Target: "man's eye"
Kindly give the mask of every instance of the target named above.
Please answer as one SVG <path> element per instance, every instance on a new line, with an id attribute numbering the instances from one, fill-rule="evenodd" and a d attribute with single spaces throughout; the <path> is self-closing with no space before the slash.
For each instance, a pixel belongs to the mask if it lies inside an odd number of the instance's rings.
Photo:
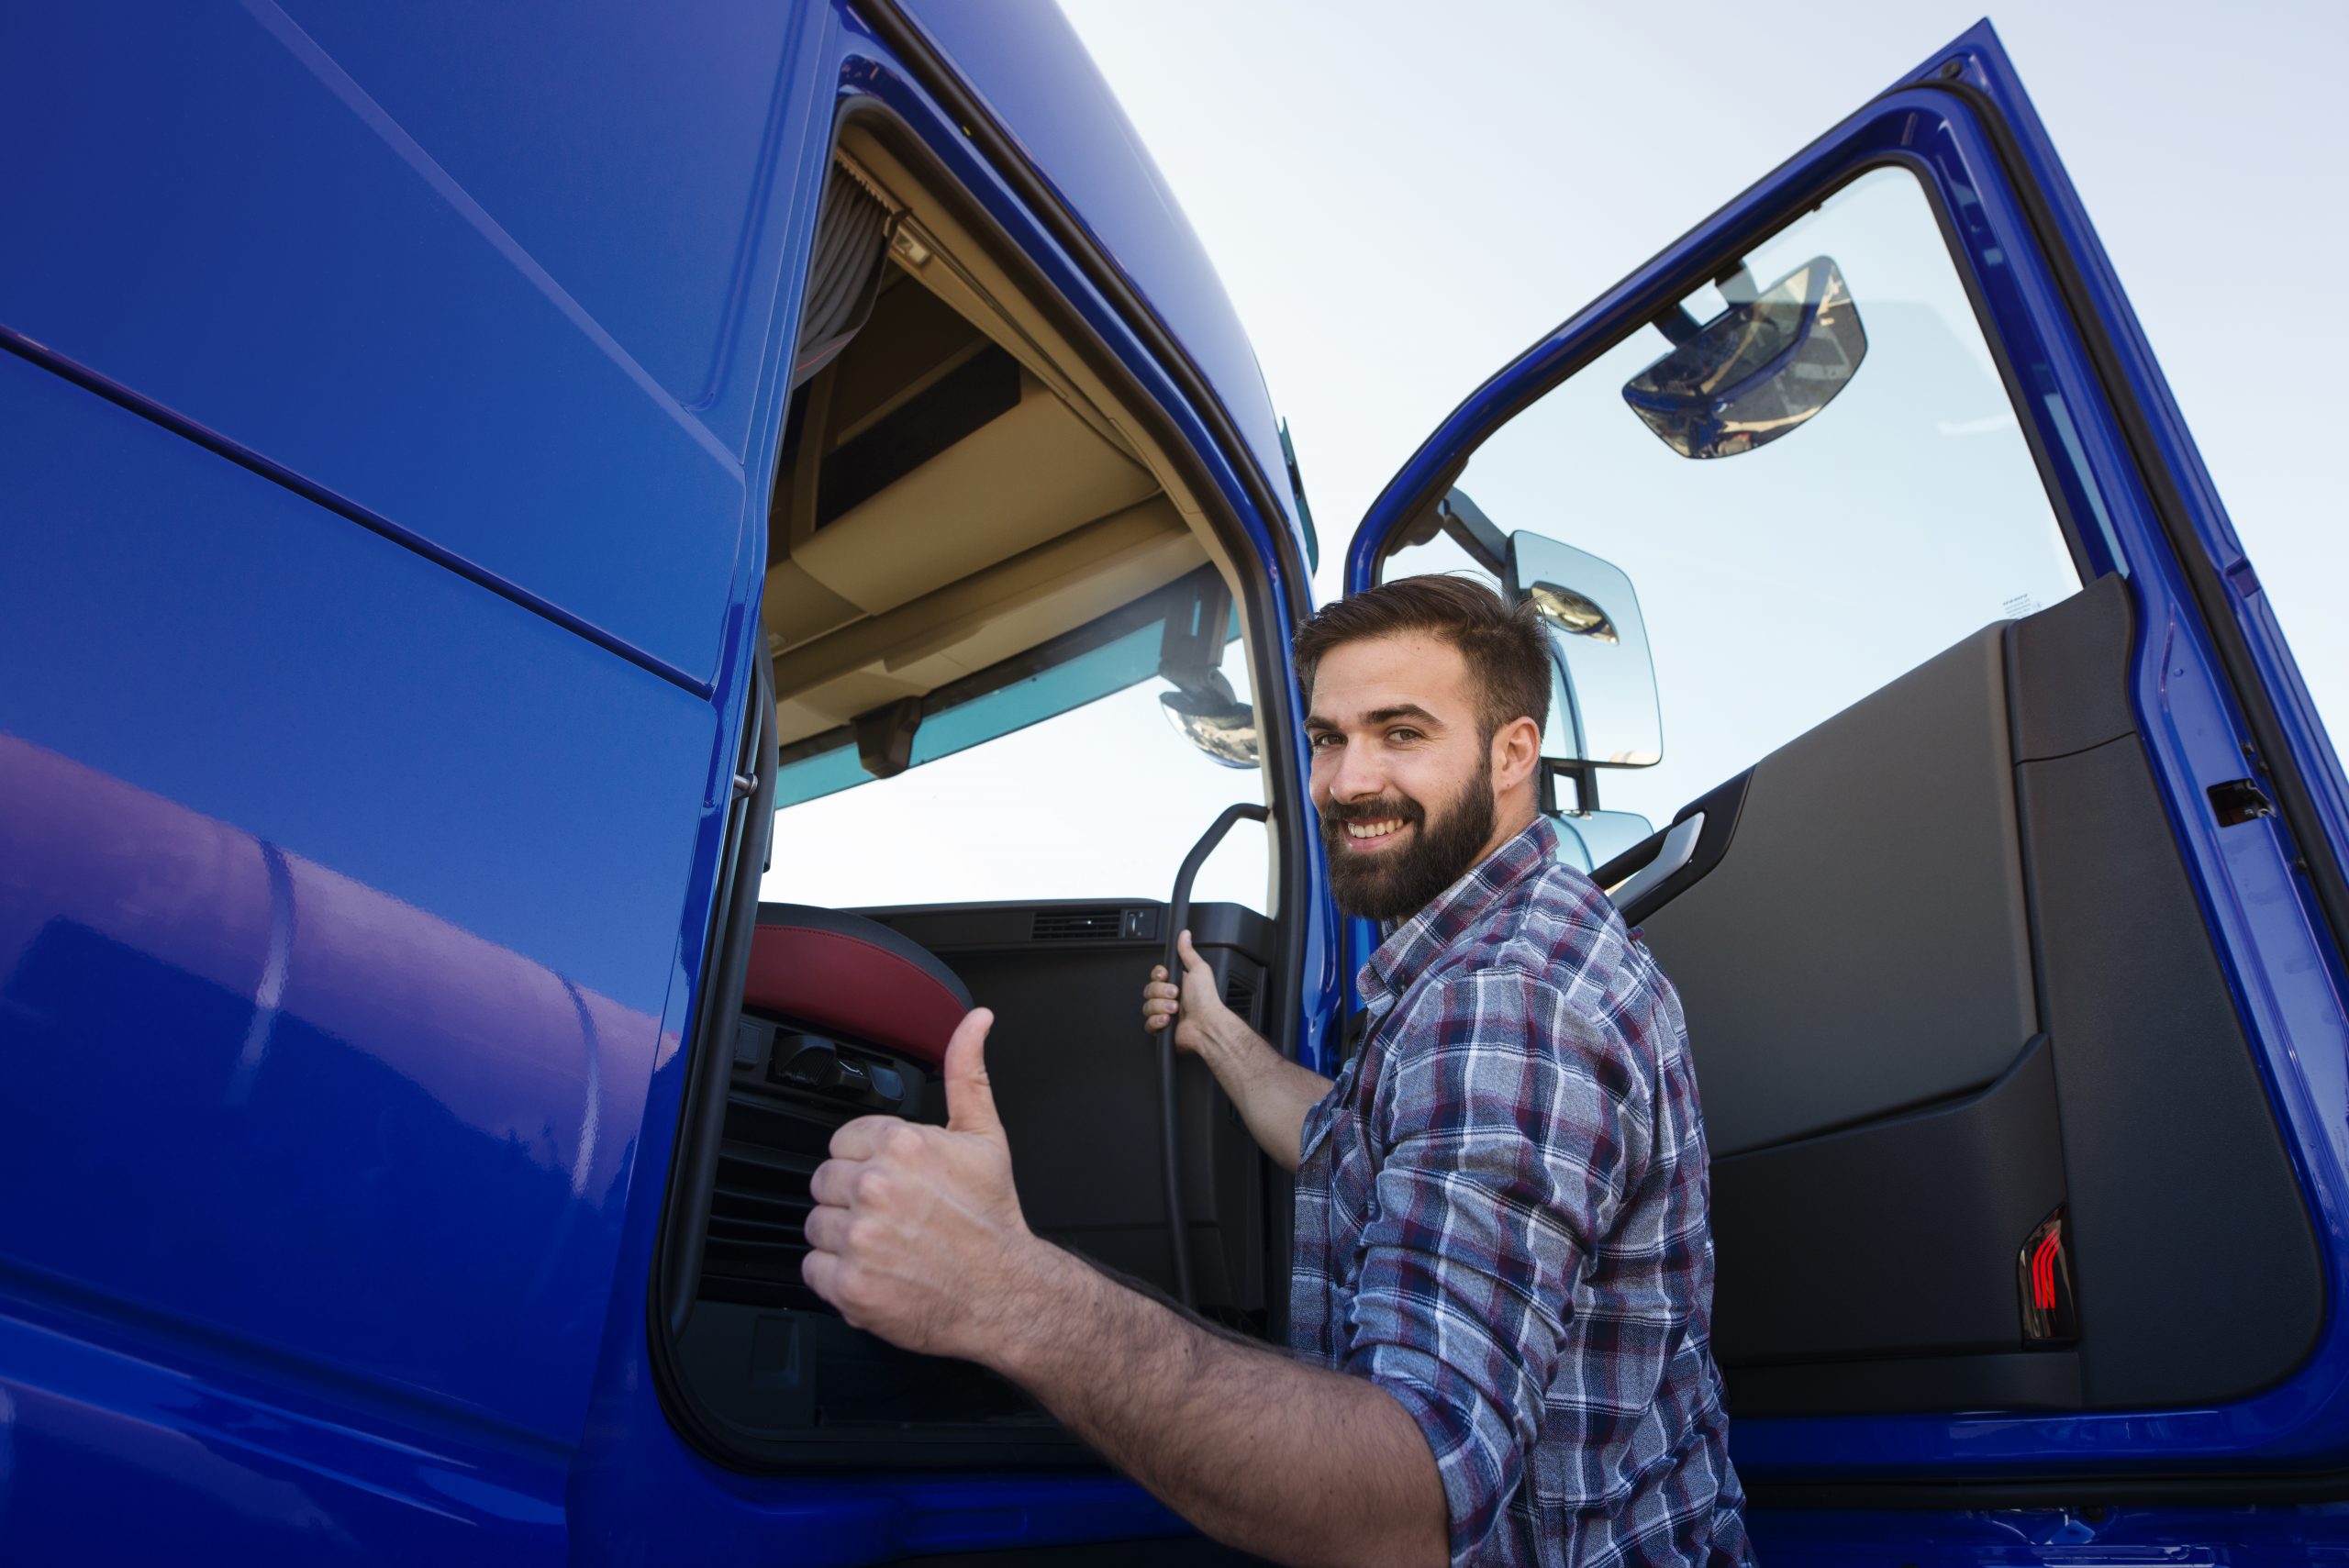
<path id="1" fill-rule="evenodd" d="M 1311 736 L 1309 743 L 1313 749 L 1324 749 L 1340 741 L 1341 738 L 1332 733 L 1321 733 Z"/>
<path id="2" fill-rule="evenodd" d="M 1403 741 L 1416 740 L 1420 738 L 1420 732 L 1409 728 L 1398 728 L 1389 731 L 1388 736 L 1391 740 Z"/>

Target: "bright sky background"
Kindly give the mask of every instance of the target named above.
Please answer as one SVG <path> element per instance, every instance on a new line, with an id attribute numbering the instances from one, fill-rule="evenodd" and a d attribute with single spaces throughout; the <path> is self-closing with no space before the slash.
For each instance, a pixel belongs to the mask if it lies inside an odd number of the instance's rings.
<path id="1" fill-rule="evenodd" d="M 1061 0 L 1217 263 L 1292 433 L 1325 546 L 1324 595 L 1354 523 L 1421 439 L 1486 375 L 1982 17 L 1978 0 L 1821 0 L 1777 10 L 1705 3 L 1664 11 L 1587 0 L 1450 0 L 1441 6 L 1379 0 Z M 2349 315 L 2329 304 L 2320 274 L 2349 251 L 2339 72 L 2349 52 L 2349 5 L 2266 0 L 2189 6 L 2165 0 L 2038 0 L 1991 13 L 2121 275 L 2335 736 L 2349 731 L 2349 622 L 2332 603 L 2349 584 L 2349 516 L 2332 477 L 2349 420 Z"/>
<path id="2" fill-rule="evenodd" d="M 1061 0 L 1215 261 L 1294 436 L 1325 549 L 1321 596 L 1333 593 L 1346 539 L 1373 497 L 1431 428 L 1489 373 L 1979 18 L 1973 4 L 1825 0 L 1779 13 L 1701 3 L 1656 17 L 1617 5 L 1457 0 L 1440 7 L 1383 0 Z M 2349 418 L 2344 320 L 2311 272 L 2349 250 L 2336 73 L 2349 52 L 2349 6 L 2243 0 L 2223 8 L 2037 0 L 1994 18 L 2121 273 L 2316 696 L 2337 732 L 2349 732 L 2349 623 L 2329 602 L 2349 581 L 2349 529 L 2328 478 Z M 1156 708 L 1156 682 L 1004 740 L 783 815 L 767 896 L 846 904 L 1064 895 L 1163 897 L 1173 865 L 1222 803 L 1261 796 L 1256 774 L 1219 770 L 1176 741 Z M 1675 729 L 1670 662 L 1710 651 L 1663 647 L 1667 763 L 1645 778 L 1659 798 L 1621 801 L 1660 817 L 1727 769 Z M 1204 875 L 1199 895 L 1263 903 L 1262 830 L 1243 827 Z M 878 865 L 857 847 L 918 823 L 939 852 Z M 1824 455 L 1832 413 L 1781 448 Z M 1635 573 L 1629 541 L 1586 540 Z M 1888 669 L 1912 662 L 1887 642 Z"/>

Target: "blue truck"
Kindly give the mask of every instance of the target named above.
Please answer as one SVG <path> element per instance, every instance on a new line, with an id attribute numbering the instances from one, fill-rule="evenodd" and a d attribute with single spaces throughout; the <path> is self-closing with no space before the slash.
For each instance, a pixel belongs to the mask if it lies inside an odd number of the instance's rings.
<path id="1" fill-rule="evenodd" d="M 800 1283 L 807 1175 L 833 1126 L 870 1110 L 937 1117 L 940 1024 L 973 996 L 1000 1016 L 989 1053 L 1031 1222 L 1244 1333 L 1283 1336 L 1289 1193 L 1193 1062 L 1161 1063 L 1137 1030 L 1136 987 L 1178 922 L 1196 930 L 1233 1005 L 1297 1061 L 1334 1065 L 1365 940 L 1328 900 L 1286 648 L 1319 552 L 1286 438 L 1209 264 L 1068 26 L 1041 0 L 368 6 L 341 0 L 13 7 L 0 61 L 0 1557 L 8 1562 L 1195 1563 L 1230 1560 L 1000 1382 L 854 1333 Z M 1470 571 L 1541 608 L 1556 652 L 1545 804 L 1685 993 L 1714 1154 L 1716 1340 L 1764 1559 L 1877 1563 L 2277 1562 L 2349 1553 L 2348 784 L 2112 271 L 2000 44 L 1986 23 L 1935 54 L 1479 386 L 1405 464 L 1343 550 L 1347 590 L 1408 571 Z M 1233 799 L 1261 819 L 1262 890 L 1193 899 L 1194 840 Z M 1110 843 L 1156 856 L 1131 886 Z"/>

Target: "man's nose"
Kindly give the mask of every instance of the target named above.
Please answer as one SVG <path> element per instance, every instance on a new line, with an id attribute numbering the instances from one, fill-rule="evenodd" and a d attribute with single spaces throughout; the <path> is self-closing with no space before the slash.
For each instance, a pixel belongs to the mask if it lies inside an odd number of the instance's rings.
<path id="1" fill-rule="evenodd" d="M 1367 748 L 1354 745 L 1341 747 L 1329 782 L 1330 798 L 1342 803 L 1375 798 L 1385 793 L 1386 782 L 1383 772 Z"/>

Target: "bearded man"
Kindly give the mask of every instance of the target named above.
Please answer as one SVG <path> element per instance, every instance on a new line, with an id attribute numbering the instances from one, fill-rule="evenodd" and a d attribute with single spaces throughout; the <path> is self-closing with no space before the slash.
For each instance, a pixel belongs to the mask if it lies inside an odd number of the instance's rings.
<path id="1" fill-rule="evenodd" d="M 1159 970 L 1144 990 L 1144 1018 L 1205 1060 L 1269 1156 L 1297 1175 L 1289 1354 L 1221 1333 L 1032 1236 L 1022 1220 L 982 1057 L 989 1014 L 974 1010 L 949 1046 L 946 1129 L 869 1118 L 842 1128 L 815 1181 L 806 1280 L 854 1323 L 908 1348 L 981 1362 L 1018 1382 L 1074 1431 L 1211 1537 L 1290 1563 L 1733 1564 L 1751 1562 L 1709 1331 L 1712 1276 L 1706 1145 L 1681 1009 L 1671 985 L 1596 885 L 1554 859 L 1555 829 L 1535 808 L 1540 740 L 1550 698 L 1550 661 L 1538 621 L 1467 579 L 1422 576 L 1389 584 L 1325 607 L 1297 636 L 1294 659 L 1308 700 L 1312 794 L 1340 907 L 1391 925 L 1357 980 L 1367 1027 L 1335 1083 L 1286 1060 L 1228 1012 L 1185 934 L 1180 990 Z"/>

